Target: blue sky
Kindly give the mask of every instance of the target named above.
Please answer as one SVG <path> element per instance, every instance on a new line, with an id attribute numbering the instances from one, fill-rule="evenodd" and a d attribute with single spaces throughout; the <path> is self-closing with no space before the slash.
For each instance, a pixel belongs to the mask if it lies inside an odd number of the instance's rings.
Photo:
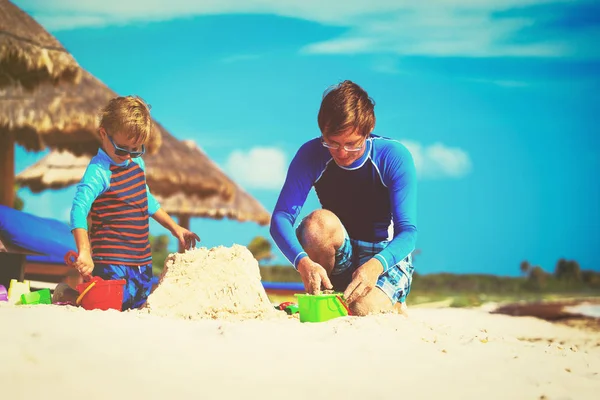
<path id="1" fill-rule="evenodd" d="M 316 118 L 323 90 L 342 80 L 350 78 L 365 88 L 376 103 L 377 124 L 374 133 L 403 141 L 413 153 L 419 174 L 418 247 L 422 253 L 415 259 L 418 272 L 472 272 L 516 275 L 523 259 L 552 272 L 558 258 L 576 259 L 584 269 L 600 270 L 600 130 L 597 124 L 600 104 L 600 6 L 597 2 L 524 0 L 469 0 L 418 2 L 396 0 L 348 1 L 210 1 L 172 0 L 167 2 L 125 1 L 16 0 L 18 4 L 57 37 L 81 65 L 119 94 L 139 94 L 151 104 L 153 115 L 178 139 L 192 139 L 235 180 L 271 211 L 290 161 L 300 144 L 320 134 Z M 195 218 L 190 225 L 207 247 L 247 243 L 256 235 L 268 236 L 268 228 L 253 224 Z M 30 213 L 66 220 L 74 188 L 34 195 L 24 188 L 20 192 Z M 16 154 L 17 173 L 47 153 L 28 153 L 19 147 Z M 315 195 L 311 194 L 302 216 L 318 206 Z M 167 232 L 154 222 L 151 228 L 155 234 Z M 278 263 L 284 263 L 283 255 L 275 248 Z"/>

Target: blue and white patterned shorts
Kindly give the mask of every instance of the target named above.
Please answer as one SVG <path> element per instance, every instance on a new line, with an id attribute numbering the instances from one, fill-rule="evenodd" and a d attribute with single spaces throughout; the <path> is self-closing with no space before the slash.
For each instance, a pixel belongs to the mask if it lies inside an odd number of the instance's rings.
<path id="1" fill-rule="evenodd" d="M 138 267 L 133 266 L 115 265 L 106 265 L 100 264 L 95 266 L 92 275 L 100 277 L 105 280 L 114 280 L 125 279 L 126 283 L 124 289 L 122 311 L 130 309 L 138 308 L 145 303 L 151 291 L 154 281 L 152 271 L 152 264 L 143 265 Z"/>
<path id="2" fill-rule="evenodd" d="M 344 242 L 340 248 L 336 251 L 335 264 L 330 277 L 331 282 L 335 291 L 344 291 L 352 280 L 352 274 L 362 265 L 385 248 L 390 243 L 387 240 L 375 243 L 357 240 L 349 238 L 348 233 L 344 230 L 345 238 Z M 410 253 L 406 258 L 391 267 L 379 277 L 376 286 L 385 292 L 391 300 L 394 305 L 397 302 L 404 303 L 411 288 L 414 269 L 412 262 L 412 256 Z"/>

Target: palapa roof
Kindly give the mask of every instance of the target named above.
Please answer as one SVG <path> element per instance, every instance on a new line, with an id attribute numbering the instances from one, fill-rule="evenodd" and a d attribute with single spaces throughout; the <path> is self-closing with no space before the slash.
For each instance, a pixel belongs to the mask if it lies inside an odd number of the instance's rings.
<path id="1" fill-rule="evenodd" d="M 76 61 L 54 36 L 49 33 L 29 15 L 14 4 L 7 0 L 0 0 L 0 87 L 21 85 L 30 91 L 42 83 L 55 84 L 62 82 L 76 82 L 80 77 L 81 69 Z"/>
<path id="2" fill-rule="evenodd" d="M 179 192 L 169 197 L 156 196 L 162 207 L 166 212 L 172 215 L 200 217 L 215 219 L 220 219 L 227 218 L 243 222 L 248 221 L 256 222 L 260 225 L 267 225 L 270 221 L 270 213 L 258 201 L 245 191 L 236 185 L 236 189 L 230 200 L 226 200 L 221 196 L 213 196 L 203 199 L 193 195 L 189 195 Z"/>
<path id="3" fill-rule="evenodd" d="M 39 151 L 49 147 L 60 150 L 68 150 L 76 154 L 95 154 L 100 143 L 98 132 L 99 111 L 113 98 L 119 95 L 84 69 L 81 73 L 81 80 L 77 83 L 64 83 L 58 86 L 48 85 L 39 86 L 33 93 L 18 86 L 0 88 L 0 135 L 11 133 L 14 137 L 15 142 L 32 151 Z M 149 154 L 155 153 L 161 145 L 161 127 L 154 128 L 147 147 Z"/>
<path id="4" fill-rule="evenodd" d="M 187 194 L 193 194 L 201 198 L 217 194 L 225 199 L 230 199 L 235 190 L 235 185 L 216 164 L 211 161 L 206 154 L 194 145 L 178 140 L 173 136 L 161 125 L 157 123 L 157 127 L 161 131 L 162 145 L 156 154 L 144 156 L 147 172 L 148 185 L 153 193 L 163 196 L 170 196 L 180 191 Z"/>
<path id="5" fill-rule="evenodd" d="M 167 132 L 163 131 L 163 144 L 156 155 L 144 157 L 147 171 L 147 178 L 150 189 L 162 206 L 169 214 L 218 219 L 226 218 L 242 221 L 252 221 L 262 225 L 268 224 L 271 216 L 262 205 L 234 182 L 196 146 L 188 142 L 179 141 Z M 61 151 L 51 151 L 48 155 L 16 176 L 16 183 L 37 193 L 47 189 L 59 189 L 75 184 L 80 181 L 90 160 L 89 156 L 76 156 L 70 153 Z M 222 184 L 219 191 L 198 190 L 193 191 L 194 186 L 206 185 L 215 178 Z M 183 192 L 187 188 L 188 192 Z"/>

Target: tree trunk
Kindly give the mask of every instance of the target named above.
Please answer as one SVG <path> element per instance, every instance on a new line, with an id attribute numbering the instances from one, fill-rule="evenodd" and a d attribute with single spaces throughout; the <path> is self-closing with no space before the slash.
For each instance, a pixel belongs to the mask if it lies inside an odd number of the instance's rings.
<path id="1" fill-rule="evenodd" d="M 15 194 L 14 187 L 15 172 L 14 168 L 15 162 L 14 160 L 15 146 L 13 135 L 10 131 L 6 131 L 4 132 L 0 132 L 0 204 L 13 208 L 14 206 L 14 198 Z"/>

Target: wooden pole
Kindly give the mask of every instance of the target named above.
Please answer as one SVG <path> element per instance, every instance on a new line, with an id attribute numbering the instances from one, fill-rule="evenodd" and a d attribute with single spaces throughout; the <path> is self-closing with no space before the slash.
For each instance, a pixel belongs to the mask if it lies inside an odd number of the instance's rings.
<path id="1" fill-rule="evenodd" d="M 180 226 L 184 228 L 189 230 L 190 224 L 190 215 L 188 215 L 180 214 L 179 216 L 178 214 L 179 224 Z M 183 253 L 185 249 L 179 243 L 179 252 L 182 253 Z"/>
<path id="2" fill-rule="evenodd" d="M 10 207 L 14 207 L 14 198 L 15 194 L 14 185 L 15 175 L 14 162 L 15 147 L 13 133 L 9 131 L 0 132 L 0 204 Z"/>

